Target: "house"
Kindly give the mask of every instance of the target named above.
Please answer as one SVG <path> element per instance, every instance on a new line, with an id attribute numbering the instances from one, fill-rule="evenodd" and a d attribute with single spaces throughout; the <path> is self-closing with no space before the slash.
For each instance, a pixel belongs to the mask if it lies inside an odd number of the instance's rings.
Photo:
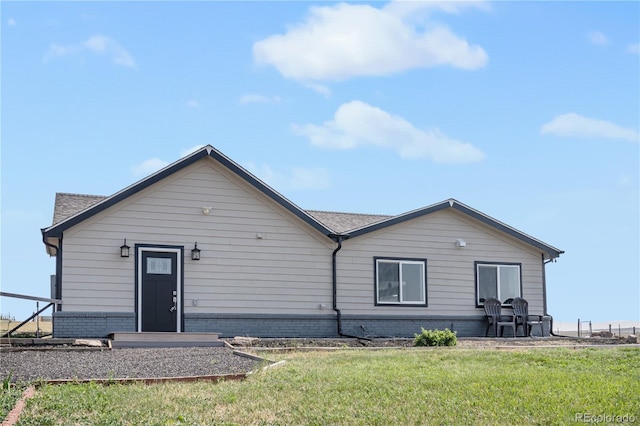
<path id="1" fill-rule="evenodd" d="M 144 179 L 108 197 L 57 193 L 52 225 L 41 230 L 47 253 L 56 257 L 55 296 L 64 301 L 53 316 L 55 337 L 103 337 L 113 331 L 220 332 L 222 336 L 245 335 L 268 337 L 409 336 L 423 328 L 451 328 L 461 336 L 484 336 L 486 323 L 482 304 L 485 298 L 495 295 L 506 303 L 516 295 L 528 299 L 531 313 L 547 315 L 545 265 L 564 252 L 455 200 L 447 200 L 397 216 L 367 215 L 303 210 L 211 146 L 206 146 Z"/>

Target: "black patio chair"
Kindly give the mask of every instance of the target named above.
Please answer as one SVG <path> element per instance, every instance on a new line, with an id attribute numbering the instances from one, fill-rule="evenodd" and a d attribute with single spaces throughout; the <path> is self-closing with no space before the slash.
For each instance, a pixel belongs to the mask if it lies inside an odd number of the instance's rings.
<path id="1" fill-rule="evenodd" d="M 513 300 L 512 304 L 516 325 L 516 331 L 518 326 L 522 326 L 523 332 L 526 337 L 530 337 L 534 325 L 540 326 L 541 336 L 544 337 L 543 315 L 530 315 L 528 312 L 528 301 L 520 297 L 518 297 Z"/>
<path id="2" fill-rule="evenodd" d="M 492 298 L 484 300 L 484 308 L 488 323 L 485 337 L 487 337 L 490 328 L 493 328 L 495 337 L 502 337 L 503 333 L 504 327 L 511 327 L 513 332 L 513 337 L 516 337 L 516 323 L 514 315 L 502 315 L 502 304 L 498 299 Z"/>

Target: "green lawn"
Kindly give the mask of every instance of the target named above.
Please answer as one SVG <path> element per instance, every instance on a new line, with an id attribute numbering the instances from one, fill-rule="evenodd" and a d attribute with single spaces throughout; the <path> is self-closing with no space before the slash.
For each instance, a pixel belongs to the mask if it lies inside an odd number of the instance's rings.
<path id="1" fill-rule="evenodd" d="M 7 415 L 13 408 L 21 396 L 23 391 L 23 388 L 9 387 L 7 383 L 3 383 L 2 389 L 0 389 L 0 420 L 4 419 Z"/>
<path id="2" fill-rule="evenodd" d="M 89 425 L 260 424 L 288 425 L 361 424 L 371 425 L 440 424 L 575 424 L 576 415 L 633 416 L 640 423 L 640 350 L 635 348 L 593 349 L 536 349 L 509 351 L 437 348 L 424 350 L 400 350 L 291 353 L 277 357 L 287 361 L 284 365 L 255 374 L 242 382 L 141 385 L 42 385 L 28 404 L 18 425 L 85 424 Z"/>

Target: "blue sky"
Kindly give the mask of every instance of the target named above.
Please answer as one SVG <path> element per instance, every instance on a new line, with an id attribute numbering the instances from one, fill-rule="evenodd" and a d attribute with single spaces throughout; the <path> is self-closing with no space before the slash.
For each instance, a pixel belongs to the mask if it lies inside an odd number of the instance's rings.
<path id="1" fill-rule="evenodd" d="M 567 252 L 547 268 L 549 312 L 559 321 L 640 320 L 639 212 L 640 114 L 640 4 L 636 2 L 399 2 L 393 3 L 263 2 L 1 2 L 1 179 L 1 291 L 46 296 L 54 266 L 41 241 L 40 229 L 51 224 L 55 192 L 110 195 L 184 155 L 192 148 L 210 143 L 303 208 L 364 213 L 398 214 L 452 197 Z M 36 305 L 3 297 L 0 312 L 25 317 Z"/>

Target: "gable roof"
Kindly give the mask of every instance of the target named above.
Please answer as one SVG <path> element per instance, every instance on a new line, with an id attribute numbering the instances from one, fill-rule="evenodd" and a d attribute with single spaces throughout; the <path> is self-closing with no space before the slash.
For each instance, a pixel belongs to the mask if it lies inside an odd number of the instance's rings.
<path id="1" fill-rule="evenodd" d="M 53 223 L 50 227 L 42 229 L 43 239 L 59 238 L 65 230 L 77 224 L 203 158 L 210 157 L 263 193 L 318 231 L 331 238 L 342 237 L 346 239 L 356 237 L 445 209 L 451 208 L 517 239 L 537 248 L 548 255 L 549 259 L 554 259 L 564 252 L 491 217 L 456 200 L 451 199 L 395 216 L 318 211 L 314 210 L 305 211 L 211 146 L 207 145 L 194 153 L 177 161 L 144 179 L 108 197 L 93 195 L 57 193 L 54 210 Z"/>
<path id="2" fill-rule="evenodd" d="M 81 222 L 152 185 L 203 158 L 210 157 L 239 177 L 272 199 L 309 225 L 325 235 L 333 235 L 332 230 L 316 220 L 285 197 L 270 187 L 210 145 L 208 145 L 173 163 L 144 179 L 135 183 L 112 195 L 101 200 L 77 213 L 62 220 L 47 228 L 42 229 L 43 238 L 59 238 L 65 230 Z"/>
<path id="3" fill-rule="evenodd" d="M 348 232 L 349 238 L 353 238 L 358 236 L 426 215 L 442 210 L 450 208 L 466 215 L 532 246 L 537 248 L 548 255 L 550 259 L 558 258 L 564 251 L 560 250 L 514 228 L 454 199 L 450 199 L 428 206 L 392 217 L 383 221 L 366 225 Z"/>

